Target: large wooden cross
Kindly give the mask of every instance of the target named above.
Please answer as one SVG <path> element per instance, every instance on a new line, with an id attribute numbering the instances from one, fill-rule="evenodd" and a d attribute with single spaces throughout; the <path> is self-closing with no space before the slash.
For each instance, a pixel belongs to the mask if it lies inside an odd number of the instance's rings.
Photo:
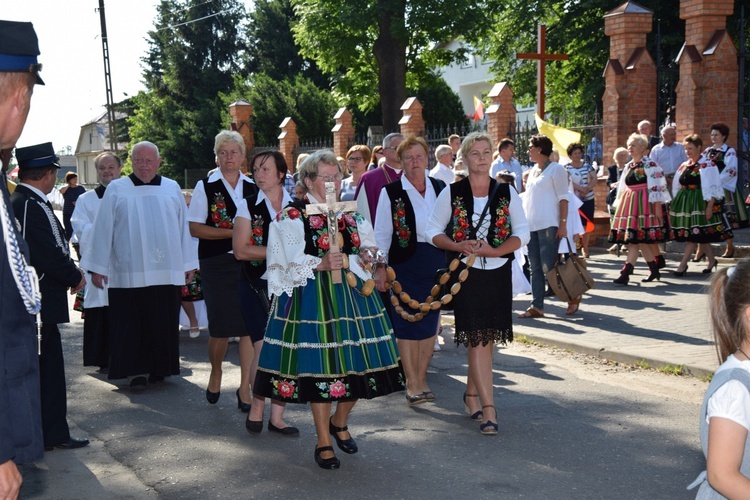
<path id="1" fill-rule="evenodd" d="M 336 190 L 336 186 L 334 182 L 325 182 L 326 198 L 326 202 L 321 204 L 312 204 L 306 205 L 306 210 L 308 214 L 322 214 L 326 216 L 327 220 L 329 236 L 329 253 L 340 253 L 340 245 L 338 237 L 338 217 L 345 212 L 352 212 L 357 210 L 357 205 L 356 201 L 341 202 L 337 201 L 338 194 Z M 342 283 L 342 276 L 340 270 L 331 270 L 332 282 L 336 284 Z"/>
<path id="2" fill-rule="evenodd" d="M 526 59 L 537 60 L 537 113 L 543 121 L 545 118 L 545 88 L 546 62 L 549 60 L 568 60 L 568 54 L 550 54 L 546 53 L 546 25 L 540 24 L 538 27 L 538 41 L 537 45 L 538 49 L 538 53 L 516 53 L 517 59 Z"/>

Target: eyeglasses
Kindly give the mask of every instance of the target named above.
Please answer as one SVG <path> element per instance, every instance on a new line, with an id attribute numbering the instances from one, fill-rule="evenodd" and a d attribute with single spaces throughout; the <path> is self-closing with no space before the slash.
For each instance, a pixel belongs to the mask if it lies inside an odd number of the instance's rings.
<path id="1" fill-rule="evenodd" d="M 352 162 L 358 162 L 363 160 L 363 157 L 356 157 L 350 156 L 352 157 L 347 158 L 347 161 Z"/>
<path id="2" fill-rule="evenodd" d="M 332 176 L 330 176 L 316 175 L 316 179 L 321 179 L 325 182 L 337 182 L 341 180 L 342 180 L 342 176 L 340 173 Z"/>

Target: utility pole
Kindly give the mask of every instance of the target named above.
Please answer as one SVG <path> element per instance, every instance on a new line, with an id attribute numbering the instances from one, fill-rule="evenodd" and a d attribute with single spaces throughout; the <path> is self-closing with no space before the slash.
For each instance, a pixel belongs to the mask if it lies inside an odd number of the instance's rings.
<path id="1" fill-rule="evenodd" d="M 107 104 L 107 113 L 108 117 L 110 150 L 117 153 L 118 149 L 118 145 L 115 121 L 115 114 L 113 98 L 111 76 L 109 54 L 108 41 L 104 3 L 104 0 L 99 0 L 99 10 L 101 26 L 101 34 L 103 53 L 105 80 Z"/>

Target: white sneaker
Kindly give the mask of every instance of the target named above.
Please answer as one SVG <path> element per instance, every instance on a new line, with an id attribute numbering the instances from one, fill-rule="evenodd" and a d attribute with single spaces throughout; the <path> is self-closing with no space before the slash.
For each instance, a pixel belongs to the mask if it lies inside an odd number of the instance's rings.
<path id="1" fill-rule="evenodd" d="M 194 328 L 190 328 L 189 335 L 189 337 L 194 339 L 199 337 L 200 335 L 200 327 L 196 327 Z"/>
<path id="2" fill-rule="evenodd" d="M 433 352 L 439 352 L 441 351 L 441 347 L 439 343 L 439 339 L 438 336 L 436 336 Z"/>

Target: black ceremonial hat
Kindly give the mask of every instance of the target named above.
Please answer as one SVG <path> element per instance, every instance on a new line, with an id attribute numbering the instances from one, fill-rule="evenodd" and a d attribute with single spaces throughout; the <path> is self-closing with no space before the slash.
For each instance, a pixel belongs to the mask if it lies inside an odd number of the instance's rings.
<path id="1" fill-rule="evenodd" d="M 0 20 L 0 72 L 30 72 L 35 74 L 37 84 L 44 85 L 43 81 L 39 76 L 38 72 L 42 70 L 42 65 L 38 63 L 37 57 L 40 53 L 38 45 L 38 39 L 34 29 L 32 23 Z"/>
<path id="2" fill-rule="evenodd" d="M 38 168 L 50 166 L 55 166 L 60 169 L 59 159 L 55 153 L 52 142 L 45 143 L 21 148 L 16 148 L 15 153 L 16 159 L 20 168 Z"/>

